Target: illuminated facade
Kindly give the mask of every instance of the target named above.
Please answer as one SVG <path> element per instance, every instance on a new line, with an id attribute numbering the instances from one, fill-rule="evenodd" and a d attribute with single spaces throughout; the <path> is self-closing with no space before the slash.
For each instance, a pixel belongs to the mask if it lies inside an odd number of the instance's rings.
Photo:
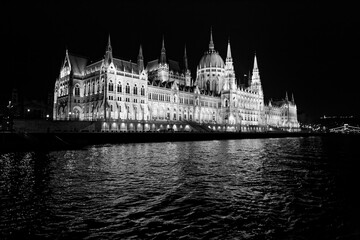
<path id="1" fill-rule="evenodd" d="M 214 47 L 211 33 L 209 49 L 200 60 L 197 70 L 195 80 L 191 78 L 191 73 L 188 67 L 187 56 L 185 47 L 183 64 L 166 58 L 165 42 L 163 38 L 160 58 L 149 62 L 145 68 L 141 45 L 136 63 L 121 60 L 113 57 L 111 43 L 109 38 L 104 59 L 91 64 L 84 58 L 75 56 L 66 51 L 65 59 L 55 84 L 53 120 L 102 121 L 102 131 L 157 131 L 161 130 L 188 131 L 264 131 L 274 128 L 295 131 L 299 128 L 295 103 L 293 97 L 290 102 L 287 97 L 281 102 L 271 102 L 265 105 L 256 56 L 255 56 L 251 79 L 247 88 L 237 87 L 231 53 L 230 42 L 228 43 L 226 60 L 224 61 Z"/>

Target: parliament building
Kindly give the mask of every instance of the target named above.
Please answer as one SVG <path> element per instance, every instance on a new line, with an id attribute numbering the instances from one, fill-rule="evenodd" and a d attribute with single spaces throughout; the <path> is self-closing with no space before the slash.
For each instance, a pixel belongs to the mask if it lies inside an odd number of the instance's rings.
<path id="1" fill-rule="evenodd" d="M 109 37 L 104 58 L 97 62 L 91 63 L 86 59 L 72 54 L 67 51 L 58 77 L 55 82 L 54 95 L 53 117 L 54 121 L 79 121 L 100 122 L 102 131 L 120 132 L 135 131 L 224 131 L 240 132 L 281 130 L 290 131 L 298 131 L 297 109 L 293 95 L 290 101 L 287 95 L 282 101 L 271 101 L 267 104 L 264 103 L 264 96 L 256 56 L 254 58 L 252 73 L 247 87 L 238 85 L 235 76 L 230 41 L 228 43 L 225 63 L 215 48 L 211 32 L 209 48 L 201 58 L 196 70 L 196 79 L 192 78 L 185 47 L 183 63 L 171 60 L 167 57 L 163 38 L 160 58 L 149 62 L 145 66 L 141 45 L 138 54 L 137 62 L 126 61 L 113 57 L 111 42 Z"/>

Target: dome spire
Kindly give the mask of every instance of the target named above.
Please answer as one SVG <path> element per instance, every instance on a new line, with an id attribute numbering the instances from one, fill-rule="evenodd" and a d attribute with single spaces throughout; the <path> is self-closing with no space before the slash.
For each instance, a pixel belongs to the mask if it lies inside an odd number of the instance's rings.
<path id="1" fill-rule="evenodd" d="M 255 51 L 254 58 L 254 62 L 253 71 L 257 71 L 258 69 L 257 58 L 256 57 L 256 53 Z"/>
<path id="2" fill-rule="evenodd" d="M 226 61 L 232 61 L 231 51 L 230 42 L 230 37 L 228 41 L 227 54 Z"/>
<path id="3" fill-rule="evenodd" d="M 210 38 L 209 49 L 210 51 L 214 51 L 214 46 L 212 34 L 212 26 L 210 29 Z"/>

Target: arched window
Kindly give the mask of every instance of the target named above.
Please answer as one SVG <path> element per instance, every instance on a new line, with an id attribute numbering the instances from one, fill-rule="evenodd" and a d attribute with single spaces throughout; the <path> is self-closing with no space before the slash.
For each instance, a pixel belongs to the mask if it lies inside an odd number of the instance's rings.
<path id="1" fill-rule="evenodd" d="M 76 96 L 80 96 L 80 89 L 78 83 L 75 87 L 74 91 L 75 95 Z"/>
<path id="2" fill-rule="evenodd" d="M 94 94 L 95 90 L 95 82 L 93 80 L 92 85 L 92 94 Z"/>
<path id="3" fill-rule="evenodd" d="M 104 77 L 102 77 L 101 84 L 102 88 L 101 86 L 101 92 L 105 91 L 104 90 L 105 85 L 104 82 Z"/>
<path id="4" fill-rule="evenodd" d="M 110 89 L 108 90 L 112 92 L 114 89 L 112 81 L 110 81 L 108 89 Z"/>
<path id="5" fill-rule="evenodd" d="M 145 89 L 143 85 L 141 88 L 141 95 L 144 96 L 145 96 Z"/>
<path id="6" fill-rule="evenodd" d="M 130 94 L 130 88 L 129 83 L 127 83 L 126 88 L 126 93 L 129 94 Z"/>
<path id="7" fill-rule="evenodd" d="M 136 83 L 133 89 L 133 94 L 136 95 L 137 95 L 138 89 L 137 90 L 137 86 Z"/>
<path id="8" fill-rule="evenodd" d="M 120 82 L 117 86 L 117 92 L 121 93 L 122 91 L 122 86 Z"/>

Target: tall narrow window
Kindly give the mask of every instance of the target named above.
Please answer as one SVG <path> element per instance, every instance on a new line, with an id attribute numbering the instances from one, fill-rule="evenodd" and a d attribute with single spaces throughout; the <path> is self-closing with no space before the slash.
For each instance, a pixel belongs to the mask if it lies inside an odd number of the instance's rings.
<path id="1" fill-rule="evenodd" d="M 113 85 L 112 81 L 111 80 L 108 87 L 109 91 L 111 91 L 112 92 L 114 88 Z"/>
<path id="2" fill-rule="evenodd" d="M 76 85 L 75 88 L 75 96 L 80 96 L 80 90 L 79 85 Z"/>
<path id="3" fill-rule="evenodd" d="M 141 88 L 141 95 L 144 96 L 145 96 L 145 89 L 143 85 Z"/>
<path id="4" fill-rule="evenodd" d="M 122 86 L 123 85 L 119 84 L 117 86 L 117 92 L 120 93 L 122 92 Z"/>
<path id="5" fill-rule="evenodd" d="M 133 89 L 133 94 L 136 95 L 137 95 L 138 89 L 137 90 L 137 86 L 136 83 Z"/>
<path id="6" fill-rule="evenodd" d="M 129 83 L 127 83 L 126 88 L 126 93 L 129 94 L 130 94 L 130 88 Z"/>

